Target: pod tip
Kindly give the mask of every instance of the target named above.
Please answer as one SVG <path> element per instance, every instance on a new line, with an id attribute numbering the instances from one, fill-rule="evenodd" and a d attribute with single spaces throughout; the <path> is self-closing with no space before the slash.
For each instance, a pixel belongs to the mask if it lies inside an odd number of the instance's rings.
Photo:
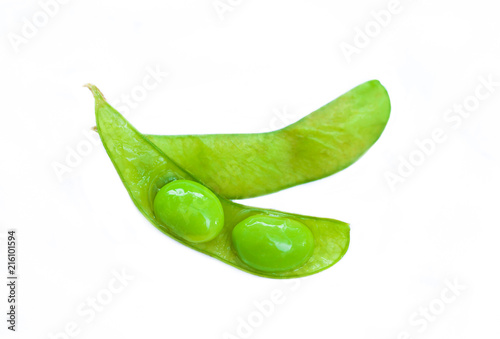
<path id="1" fill-rule="evenodd" d="M 96 100 L 101 99 L 105 101 L 105 98 L 102 93 L 95 85 L 88 83 L 86 84 L 84 84 L 83 87 L 85 87 L 89 89 L 92 93 L 94 97 Z"/>

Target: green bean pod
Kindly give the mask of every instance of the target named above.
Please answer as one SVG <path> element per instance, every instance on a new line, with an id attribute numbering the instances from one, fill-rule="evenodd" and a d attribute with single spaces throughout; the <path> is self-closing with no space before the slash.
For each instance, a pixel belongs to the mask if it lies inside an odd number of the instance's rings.
<path id="1" fill-rule="evenodd" d="M 223 220 L 222 228 L 213 223 L 205 238 L 184 234 L 184 227 L 189 227 L 189 223 L 199 219 L 199 215 L 185 212 L 185 203 L 183 210 L 171 211 L 187 218 L 174 218 L 177 223 L 175 227 L 171 227 L 168 213 L 164 216 L 155 211 L 155 201 L 162 188 L 177 180 L 188 180 L 193 183 L 192 187 L 203 184 L 201 182 L 169 158 L 164 152 L 132 126 L 123 116 L 107 103 L 99 90 L 94 85 L 86 85 L 94 94 L 97 128 L 105 149 L 135 205 L 146 218 L 163 233 L 187 246 L 246 272 L 269 278 L 294 278 L 314 274 L 330 267 L 340 260 L 348 250 L 350 229 L 348 224 L 334 219 L 319 218 L 241 205 L 230 201 L 216 193 L 211 199 L 218 199 L 222 208 L 223 217 L 217 216 L 217 220 Z M 202 198 L 206 195 L 203 188 L 189 188 Z M 184 200 L 177 200 L 167 206 L 183 206 Z M 174 188 L 164 194 L 179 193 L 178 188 Z M 216 212 L 218 205 L 208 204 Z M 196 212 L 205 204 L 198 204 Z M 165 205 L 161 200 L 156 207 Z M 269 233 L 266 227 L 272 227 Z"/>
<path id="2" fill-rule="evenodd" d="M 184 135 L 146 135 L 156 146 L 183 168 L 218 194 L 229 199 L 242 199 L 264 195 L 304 183 L 320 179 L 341 171 L 355 162 L 378 140 L 388 121 L 391 109 L 390 100 L 386 90 L 377 80 L 371 80 L 358 86 L 298 121 L 282 129 L 267 133 L 240 134 Z"/>

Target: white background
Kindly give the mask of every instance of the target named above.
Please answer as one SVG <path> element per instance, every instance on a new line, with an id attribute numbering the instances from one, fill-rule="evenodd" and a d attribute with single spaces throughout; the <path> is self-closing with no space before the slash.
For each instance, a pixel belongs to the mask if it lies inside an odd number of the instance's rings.
<path id="1" fill-rule="evenodd" d="M 18 332 L 6 331 L 5 314 L 1 318 L 1 338 L 69 338 L 63 332 L 68 325 L 74 338 L 372 338 L 499 338 L 500 301 L 498 195 L 500 86 L 494 87 L 488 98 L 476 101 L 472 96 L 484 77 L 500 82 L 499 5 L 491 0 L 463 1 L 402 0 L 384 27 L 374 24 L 373 13 L 389 8 L 389 1 L 263 0 L 224 1 L 232 10 L 218 14 L 211 0 L 166 1 L 152 0 L 68 0 L 49 19 L 36 0 L 3 0 L 0 5 L 0 81 L 1 125 L 0 140 L 1 314 L 7 311 L 5 231 L 12 228 L 18 229 L 19 249 Z M 323 180 L 244 202 L 248 204 L 315 216 L 336 218 L 351 223 L 351 246 L 343 260 L 321 274 L 289 282 L 252 276 L 191 250 L 158 232 L 134 207 L 100 143 L 96 143 L 79 162 L 69 156 L 88 140 L 85 135 L 94 124 L 94 101 L 83 83 L 96 83 L 111 102 L 138 91 L 150 68 L 169 73 L 135 105 L 125 115 L 141 132 L 155 134 L 236 133 L 268 131 L 293 122 L 366 80 L 380 79 L 392 98 L 392 116 L 382 137 L 366 155 L 349 169 Z M 108 285 L 121 270 L 134 278 L 90 319 L 88 301 L 109 296 Z M 422 158 L 416 142 L 431 137 L 439 127 L 447 139 Z M 413 156 L 420 164 L 392 189 L 386 175 L 400 175 L 401 164 Z M 355 45 L 355 37 L 369 25 L 371 37 L 348 59 L 340 46 Z M 464 102 L 479 106 L 457 126 L 457 113 L 445 113 Z M 281 294 L 280 302 L 263 314 L 255 303 L 269 304 L 271 294 Z M 70 171 L 57 178 L 55 164 L 71 165 Z M 460 290 L 454 294 L 446 286 L 458 283 Z M 420 314 L 430 307 L 428 320 Z M 252 325 L 241 333 L 249 318 Z M 26 28 L 35 23 L 36 32 Z"/>

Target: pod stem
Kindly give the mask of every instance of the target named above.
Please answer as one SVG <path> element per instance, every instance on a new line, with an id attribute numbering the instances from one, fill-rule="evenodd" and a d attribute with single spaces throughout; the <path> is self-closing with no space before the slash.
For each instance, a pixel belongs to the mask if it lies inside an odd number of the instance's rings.
<path id="1" fill-rule="evenodd" d="M 105 102 L 106 102 L 106 100 L 104 96 L 100 90 L 94 85 L 89 83 L 88 83 L 84 85 L 83 86 L 88 88 L 92 93 L 96 102 L 96 106 Z"/>

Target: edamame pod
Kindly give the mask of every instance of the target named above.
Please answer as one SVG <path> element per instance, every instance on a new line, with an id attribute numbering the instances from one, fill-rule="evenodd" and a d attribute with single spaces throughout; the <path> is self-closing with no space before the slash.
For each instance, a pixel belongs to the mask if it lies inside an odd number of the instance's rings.
<path id="1" fill-rule="evenodd" d="M 294 186 L 326 177 L 342 170 L 354 163 L 378 140 L 388 121 L 391 109 L 389 96 L 378 80 L 371 80 L 358 86 L 295 123 L 276 131 L 268 133 L 244 134 L 182 135 L 177 136 L 145 135 L 162 151 L 183 168 L 215 192 L 229 199 L 241 199 L 264 195 Z"/>
<path id="2" fill-rule="evenodd" d="M 155 203 L 159 191 L 171 182 L 185 180 L 201 185 L 199 181 L 164 154 L 159 148 L 140 133 L 118 112 L 107 103 L 98 89 L 92 85 L 87 85 L 94 95 L 97 126 L 101 139 L 108 155 L 135 205 L 148 220 L 161 231 L 172 238 L 195 250 L 199 251 L 244 271 L 260 276 L 272 278 L 292 278 L 310 275 L 330 267 L 341 259 L 348 249 L 349 241 L 349 224 L 333 219 L 317 218 L 236 204 L 216 194 L 212 197 L 218 200 L 223 210 L 223 225 L 219 231 L 216 227 L 211 229 L 216 235 L 211 239 L 212 234 L 203 239 L 196 238 L 195 241 L 178 230 L 192 227 L 191 220 L 172 227 L 170 217 L 155 214 Z M 245 250 L 241 250 L 242 238 L 232 232 L 237 225 L 252 217 L 274 218 L 274 224 L 268 220 L 268 224 L 279 228 L 280 222 L 287 223 L 289 229 L 281 233 L 274 229 L 275 243 L 281 247 L 276 250 L 267 245 L 268 265 L 261 266 L 266 259 L 252 259 L 248 254 L 248 248 L 262 244 L 262 230 L 257 230 L 249 239 Z M 211 206 L 212 212 L 207 214 L 200 220 L 197 216 L 194 220 L 209 221 L 217 217 L 217 204 L 210 200 L 207 206 Z M 233 238 L 237 239 L 239 250 L 235 246 Z M 182 215 L 184 210 L 171 211 Z M 291 239 L 289 244 L 284 240 L 287 236 Z M 310 242 L 308 231 L 314 240 Z M 197 192 L 196 188 L 185 188 Z M 165 207 L 159 201 L 159 208 Z"/>

